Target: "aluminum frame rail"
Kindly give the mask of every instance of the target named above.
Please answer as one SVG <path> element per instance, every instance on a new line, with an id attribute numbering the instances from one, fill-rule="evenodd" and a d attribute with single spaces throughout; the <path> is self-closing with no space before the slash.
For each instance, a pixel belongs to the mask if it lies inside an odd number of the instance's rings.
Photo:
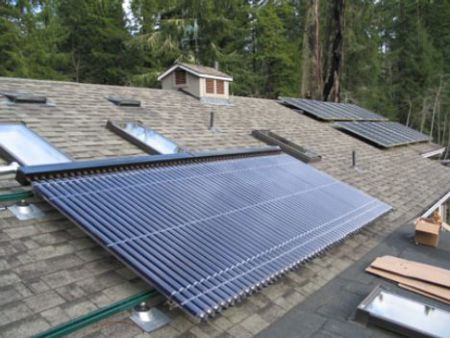
<path id="1" fill-rule="evenodd" d="M 296 108 L 319 119 L 327 121 L 387 121 L 388 119 L 381 115 L 374 113 L 356 105 L 348 103 L 339 103 L 297 98 L 285 97 L 279 97 L 279 100 L 285 105 Z"/>
<path id="2" fill-rule="evenodd" d="M 231 158 L 257 156 L 280 153 L 281 149 L 277 146 L 260 147 L 242 148 L 200 152 L 157 155 L 145 156 L 119 157 L 96 160 L 77 161 L 64 163 L 44 165 L 22 166 L 17 170 L 16 179 L 21 184 L 26 185 L 35 180 L 42 180 L 50 178 L 57 178 L 80 175 L 86 175 L 109 172 L 116 172 L 122 170 L 140 169 L 149 167 L 160 166 L 167 166 L 199 161 L 222 160 Z"/>
<path id="3" fill-rule="evenodd" d="M 317 162 L 321 160 L 321 156 L 309 149 L 307 149 L 269 130 L 252 130 L 252 136 L 261 141 L 265 142 L 266 144 L 279 146 L 284 152 L 306 163 L 310 163 Z"/>
<path id="4" fill-rule="evenodd" d="M 411 128 L 405 126 L 397 122 L 388 121 L 386 122 L 338 122 L 334 124 L 335 127 L 360 137 L 368 141 L 376 144 L 382 147 L 387 148 L 409 144 L 430 141 L 430 137 Z"/>
<path id="5" fill-rule="evenodd" d="M 206 161 L 91 175 L 33 181 L 34 190 L 85 231 L 118 258 L 175 303 L 194 316 L 204 319 L 244 298 L 276 278 L 373 221 L 390 210 L 390 206 L 287 155 L 280 154 L 227 159 L 220 161 Z"/>

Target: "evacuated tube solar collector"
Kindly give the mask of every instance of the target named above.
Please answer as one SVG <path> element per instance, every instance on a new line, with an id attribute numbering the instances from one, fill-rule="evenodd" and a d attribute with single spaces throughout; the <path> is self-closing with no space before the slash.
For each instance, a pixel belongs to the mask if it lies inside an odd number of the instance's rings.
<path id="1" fill-rule="evenodd" d="M 129 165 L 116 160 L 112 168 L 128 168 L 116 172 L 82 175 L 76 173 L 77 167 L 87 167 L 88 164 L 67 164 L 60 166 L 67 177 L 58 179 L 48 179 L 47 173 L 55 172 L 57 167 L 47 167 L 45 172 L 23 167 L 18 175 L 24 179 L 41 178 L 32 182 L 35 190 L 54 206 L 162 293 L 189 313 L 199 318 L 206 318 L 241 300 L 303 262 L 351 234 L 390 210 L 389 206 L 287 155 L 279 154 L 278 148 L 270 151 L 199 154 L 182 154 L 146 157 Z M 92 163 L 92 170 L 104 170 L 107 163 L 99 161 Z"/>

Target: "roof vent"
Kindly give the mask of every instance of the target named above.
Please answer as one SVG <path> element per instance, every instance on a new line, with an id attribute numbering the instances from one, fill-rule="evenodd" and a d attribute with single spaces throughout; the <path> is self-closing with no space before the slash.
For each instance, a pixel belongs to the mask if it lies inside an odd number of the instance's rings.
<path id="1" fill-rule="evenodd" d="M 106 98 L 108 99 L 108 100 L 118 106 L 141 107 L 141 101 L 132 98 L 128 98 L 119 96 L 110 96 Z"/>
<path id="2" fill-rule="evenodd" d="M 218 70 L 218 63 L 215 64 L 215 68 L 192 64 L 182 63 L 175 63 L 173 66 L 161 74 L 158 79 L 162 84 L 162 89 L 170 89 L 181 90 L 199 99 L 202 103 L 213 105 L 230 105 L 229 98 L 229 83 L 233 81 L 232 77 Z"/>
<path id="3" fill-rule="evenodd" d="M 47 102 L 47 97 L 43 96 L 39 96 L 30 94 L 20 93 L 0 93 L 7 98 L 12 102 L 17 103 L 29 103 L 42 104 L 46 104 Z"/>

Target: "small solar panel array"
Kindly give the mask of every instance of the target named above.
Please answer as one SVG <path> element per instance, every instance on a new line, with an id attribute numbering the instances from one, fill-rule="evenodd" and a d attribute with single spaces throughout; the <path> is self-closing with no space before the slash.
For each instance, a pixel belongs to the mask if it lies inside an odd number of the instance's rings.
<path id="1" fill-rule="evenodd" d="M 358 120 L 363 121 L 386 121 L 386 118 L 378 114 L 369 111 L 356 105 L 348 103 L 343 103 L 327 102 L 315 100 L 304 99 L 284 97 L 280 97 L 279 100 L 284 104 L 302 110 L 304 113 L 312 115 L 317 118 L 328 121 L 354 121 Z"/>
<path id="2" fill-rule="evenodd" d="M 365 121 L 363 122 L 338 122 L 334 125 L 338 128 L 363 138 L 382 147 L 388 148 L 396 146 L 427 141 L 430 141 L 430 137 L 396 122 L 386 121 L 388 122 L 375 122 Z"/>
<path id="3" fill-rule="evenodd" d="M 50 203 L 170 299 L 191 314 L 200 318 L 206 318 L 249 295 L 299 264 L 353 233 L 390 210 L 390 206 L 287 155 L 278 154 L 222 160 L 199 161 L 147 168 L 143 167 L 115 172 L 54 178 L 54 174 L 33 182 L 34 189 Z"/>
<path id="4" fill-rule="evenodd" d="M 430 141 L 431 138 L 415 130 L 395 122 L 388 121 L 385 117 L 371 112 L 354 104 L 327 102 L 296 98 L 280 97 L 279 100 L 285 105 L 296 108 L 307 114 L 311 115 L 319 119 L 327 121 L 337 121 L 333 126 L 364 139 L 369 142 L 385 148 L 421 142 Z"/>

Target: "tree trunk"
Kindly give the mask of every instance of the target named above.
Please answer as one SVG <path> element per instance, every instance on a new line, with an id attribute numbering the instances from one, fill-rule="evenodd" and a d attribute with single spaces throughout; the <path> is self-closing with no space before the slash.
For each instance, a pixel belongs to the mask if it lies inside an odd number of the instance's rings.
<path id="1" fill-rule="evenodd" d="M 421 113 L 421 117 L 420 132 L 423 133 L 425 125 L 428 109 L 427 100 L 425 97 L 423 100 Z"/>
<path id="2" fill-rule="evenodd" d="M 408 99 L 408 104 L 409 108 L 408 109 L 408 113 L 406 122 L 406 126 L 408 127 L 410 126 L 412 109 L 412 103 L 410 99 Z"/>
<path id="3" fill-rule="evenodd" d="M 430 130 L 430 137 L 433 138 L 433 133 L 435 118 L 438 108 L 439 103 L 440 105 L 440 98 L 442 87 L 442 76 L 441 76 L 438 89 L 437 90 L 434 101 L 432 113 L 432 118 Z"/>
<path id="4" fill-rule="evenodd" d="M 449 151 L 450 145 L 450 126 L 449 124 L 448 129 L 449 129 L 448 138 L 445 154 L 443 159 L 447 159 Z"/>
<path id="5" fill-rule="evenodd" d="M 343 60 L 343 45 L 344 23 L 344 12 L 345 8 L 344 0 L 335 0 L 332 9 L 332 15 L 334 36 L 330 53 L 331 55 L 331 61 L 329 64 L 329 68 L 326 73 L 327 75 L 323 89 L 323 100 L 338 102 L 340 101 L 340 79 Z"/>
<path id="6" fill-rule="evenodd" d="M 310 0 L 306 15 L 303 42 L 303 53 L 302 76 L 301 91 L 300 96 L 308 98 L 320 98 L 323 86 L 322 81 L 322 65 L 321 56 L 320 33 L 320 21 L 319 0 Z"/>

